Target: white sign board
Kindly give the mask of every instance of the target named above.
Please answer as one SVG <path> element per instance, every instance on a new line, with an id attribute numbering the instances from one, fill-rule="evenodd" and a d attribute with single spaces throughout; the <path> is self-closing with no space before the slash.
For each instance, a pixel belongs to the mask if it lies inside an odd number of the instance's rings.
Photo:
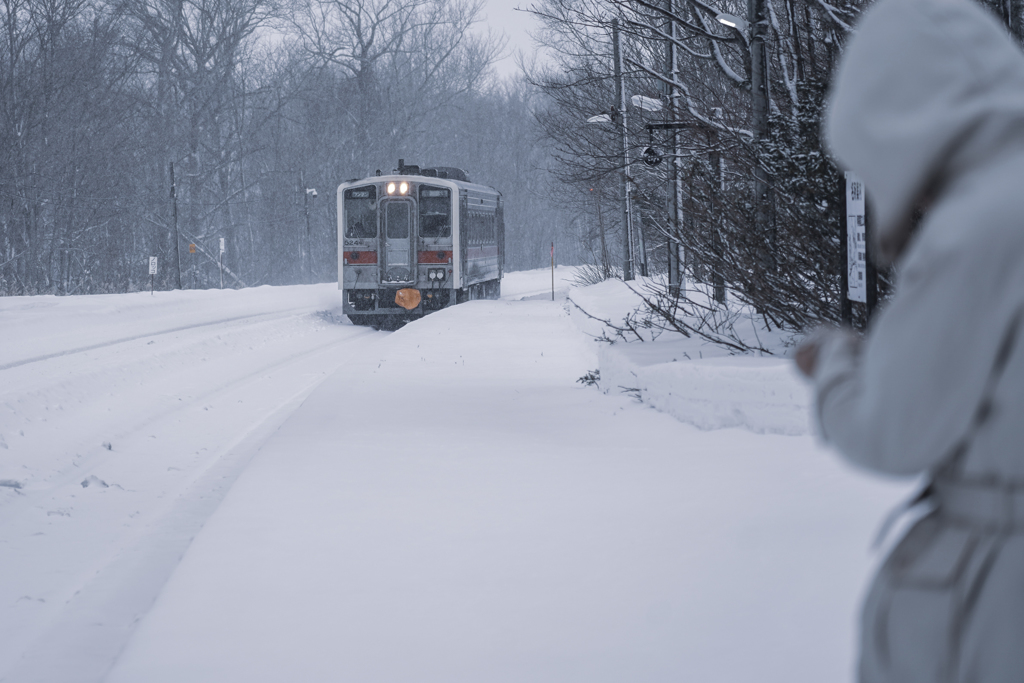
<path id="1" fill-rule="evenodd" d="M 156 275 L 158 271 L 158 258 L 152 255 L 149 259 L 149 275 Z"/>
<path id="2" fill-rule="evenodd" d="M 225 237 L 224 239 L 223 237 L 219 239 L 219 249 L 221 254 L 225 253 L 226 249 L 225 244 Z"/>
<path id="3" fill-rule="evenodd" d="M 867 303 L 866 273 L 867 269 L 866 252 L 867 248 L 866 237 L 866 211 L 864 185 L 862 180 L 853 172 L 846 172 L 846 215 L 848 286 L 847 297 L 852 301 Z"/>

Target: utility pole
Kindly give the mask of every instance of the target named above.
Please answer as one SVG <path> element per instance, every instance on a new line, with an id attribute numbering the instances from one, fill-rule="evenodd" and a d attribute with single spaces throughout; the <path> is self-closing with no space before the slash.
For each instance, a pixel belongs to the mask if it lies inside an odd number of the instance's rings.
<path id="1" fill-rule="evenodd" d="M 764 33 L 766 23 L 764 0 L 748 0 L 748 21 L 750 28 L 750 49 L 752 114 L 754 134 L 755 238 L 759 244 L 756 265 L 759 276 L 757 284 L 758 289 L 765 287 L 764 281 L 769 265 L 769 257 L 765 245 L 768 239 L 769 209 L 769 186 L 767 174 L 760 163 L 760 155 L 768 130 L 767 66 Z"/>
<path id="2" fill-rule="evenodd" d="M 591 187 L 590 191 L 595 199 L 600 243 L 601 263 L 601 272 L 603 278 L 609 278 L 611 271 L 603 221 L 601 202 L 601 194 L 599 190 L 595 195 L 595 189 Z"/>
<path id="3" fill-rule="evenodd" d="M 679 144 L 679 133 L 677 129 L 671 129 L 670 140 L 671 153 L 667 215 L 669 228 L 666 245 L 667 249 L 668 278 L 670 295 L 677 296 L 686 294 L 680 256 L 681 243 L 675 239 L 682 231 L 682 191 L 679 167 L 681 152 Z M 676 24 L 669 15 L 674 11 L 674 0 L 664 0 L 667 23 L 665 33 L 673 39 L 666 40 L 666 73 L 674 85 L 678 80 L 678 70 L 677 47 L 674 41 L 676 34 Z M 677 86 L 663 83 L 665 93 L 669 101 L 669 111 L 673 121 L 678 120 L 680 94 Z"/>
<path id="4" fill-rule="evenodd" d="M 621 190 L 622 200 L 623 244 L 624 249 L 623 280 L 628 281 L 633 280 L 632 217 L 632 206 L 629 181 L 630 168 L 627 135 L 627 114 L 622 72 L 622 60 L 620 39 L 619 22 L 618 18 L 612 18 L 614 71 L 617 108 L 622 156 Z"/>
<path id="5" fill-rule="evenodd" d="M 640 275 L 646 277 L 649 275 L 648 268 L 648 264 L 645 240 L 643 229 L 642 213 L 637 207 L 636 212 L 636 216 L 633 217 L 634 229 L 639 260 L 638 267 Z"/>
<path id="6" fill-rule="evenodd" d="M 715 259 L 711 273 L 714 300 L 719 303 L 726 303 L 726 293 L 724 277 L 721 271 L 721 262 L 724 256 L 722 233 L 724 214 L 722 207 L 722 199 L 725 194 L 725 178 L 723 161 L 719 147 L 719 134 L 717 129 L 712 128 L 710 134 L 710 140 L 713 150 L 710 156 L 711 166 L 714 177 L 711 184 L 712 192 L 712 235 L 713 255 Z M 722 118 L 722 108 L 715 108 L 713 120 L 717 124 L 721 124 Z"/>
<path id="7" fill-rule="evenodd" d="M 170 164 L 170 179 L 171 183 L 170 196 L 172 201 L 173 221 L 175 240 L 175 252 L 177 268 L 176 276 L 177 278 L 177 289 L 182 290 L 181 279 L 181 269 L 178 224 L 178 215 L 176 195 L 176 189 L 173 160 Z"/>

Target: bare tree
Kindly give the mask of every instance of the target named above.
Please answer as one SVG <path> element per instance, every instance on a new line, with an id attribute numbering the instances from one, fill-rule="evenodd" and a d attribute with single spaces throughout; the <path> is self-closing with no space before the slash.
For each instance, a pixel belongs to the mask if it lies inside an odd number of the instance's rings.
<path id="1" fill-rule="evenodd" d="M 547 0 L 532 7 L 545 24 L 543 38 L 556 55 L 556 67 L 532 75 L 549 99 L 540 121 L 556 148 L 559 178 L 579 186 L 616 172 L 622 164 L 609 128 L 583 124 L 590 115 L 613 109 L 608 20 L 617 16 L 626 28 L 627 92 L 663 102 L 661 112 L 632 111 L 630 118 L 631 155 L 636 158 L 645 147 L 667 148 L 668 165 L 631 167 L 637 208 L 649 244 L 664 245 L 664 257 L 654 253 L 652 264 L 667 270 L 669 246 L 681 243 L 687 252 L 684 267 L 691 281 L 707 281 L 723 300 L 726 288 L 762 313 L 766 325 L 796 328 L 839 316 L 839 249 L 842 208 L 840 176 L 821 147 L 818 124 L 828 80 L 845 36 L 861 9 L 856 1 L 778 0 L 710 5 L 700 0 Z"/>

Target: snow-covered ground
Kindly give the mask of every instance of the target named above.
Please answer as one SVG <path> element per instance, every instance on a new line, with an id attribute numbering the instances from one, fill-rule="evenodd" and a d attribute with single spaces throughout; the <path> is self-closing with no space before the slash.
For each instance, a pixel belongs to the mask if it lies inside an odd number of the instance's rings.
<path id="1" fill-rule="evenodd" d="M 809 682 L 851 680 L 856 603 L 875 558 L 867 548 L 880 517 L 907 489 L 852 472 L 801 430 L 785 435 L 740 422 L 687 424 L 617 391 L 602 392 L 575 381 L 598 364 L 598 347 L 565 303 L 572 271 L 558 269 L 552 303 L 550 270 L 508 274 L 501 301 L 476 301 L 436 313 L 391 334 L 349 326 L 333 315 L 338 293 L 332 285 L 65 298 L 0 298 L 0 621 L 0 681 L 593 681 Z M 781 383 L 793 403 L 805 402 L 786 374 L 761 372 L 765 359 L 739 358 L 719 369 L 726 386 Z M 572 292 L 600 303 L 609 284 Z M 742 406 L 746 397 L 727 393 L 717 398 Z"/>

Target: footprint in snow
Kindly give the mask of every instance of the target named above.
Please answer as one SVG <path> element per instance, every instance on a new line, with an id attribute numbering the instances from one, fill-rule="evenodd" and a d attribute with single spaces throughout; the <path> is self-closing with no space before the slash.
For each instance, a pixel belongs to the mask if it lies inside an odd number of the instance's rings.
<path id="1" fill-rule="evenodd" d="M 97 486 L 101 488 L 108 488 L 109 486 L 106 482 L 100 479 L 94 475 L 90 475 L 81 482 L 81 487 L 86 488 L 90 486 L 90 485 Z"/>

